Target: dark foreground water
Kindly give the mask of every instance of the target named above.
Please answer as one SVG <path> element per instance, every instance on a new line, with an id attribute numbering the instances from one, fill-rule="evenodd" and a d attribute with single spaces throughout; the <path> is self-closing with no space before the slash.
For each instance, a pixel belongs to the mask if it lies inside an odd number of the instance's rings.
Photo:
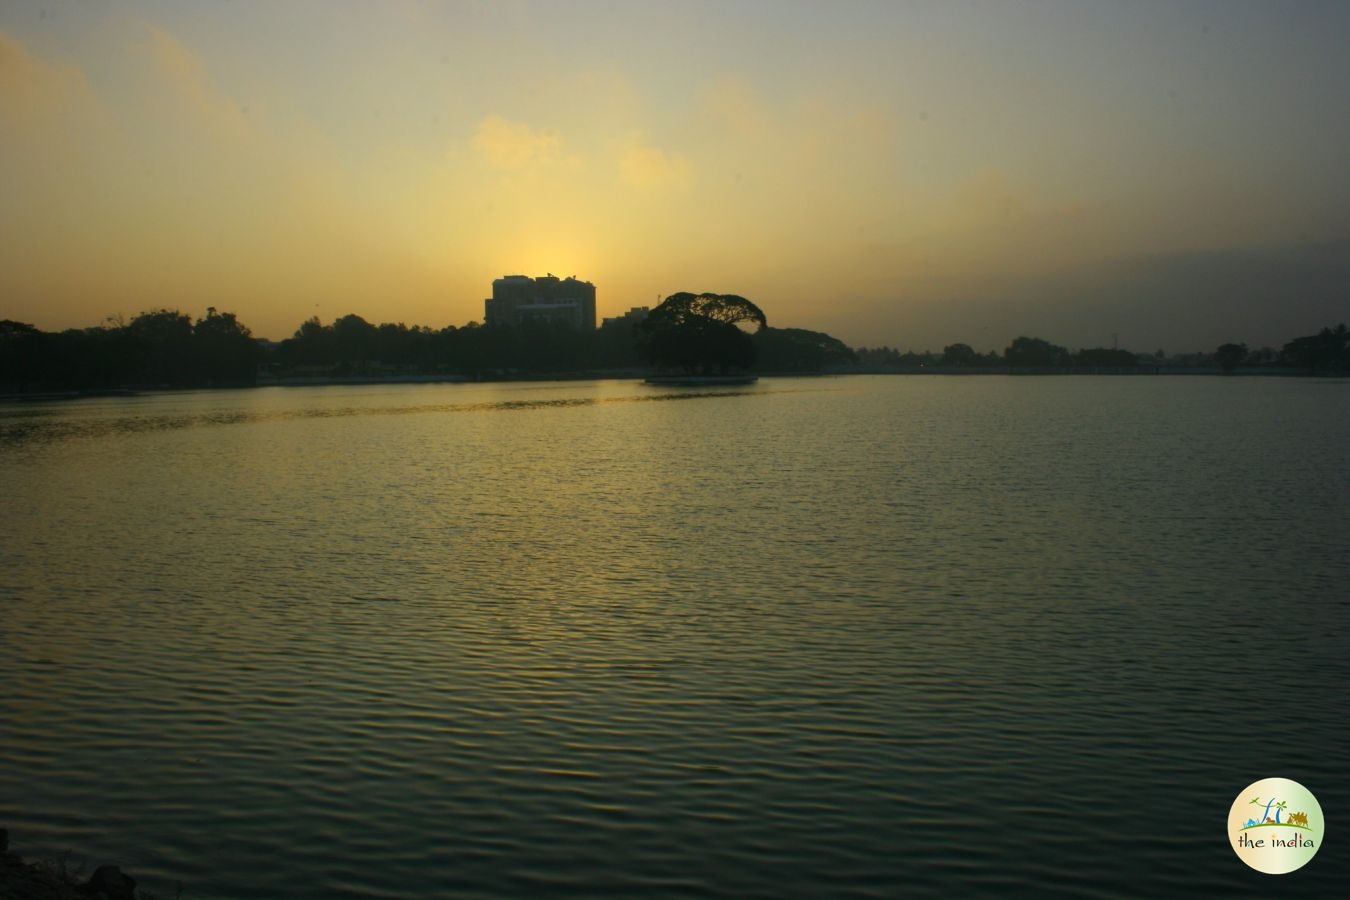
<path id="1" fill-rule="evenodd" d="M 628 382 L 268 389 L 0 407 L 0 819 L 20 849 L 120 863 L 152 888 L 190 898 L 375 896 L 956 896 L 1010 891 L 1105 896 L 1270 892 L 1335 896 L 1350 874 L 1350 700 L 1350 383 L 1299 378 L 856 378 L 764 381 L 752 388 L 678 392 Z M 1295 779 L 1315 792 L 1328 821 L 1326 846 L 1305 869 L 1279 878 L 1249 871 L 1229 848 L 1227 809 L 1245 785 L 1270 775 Z"/>

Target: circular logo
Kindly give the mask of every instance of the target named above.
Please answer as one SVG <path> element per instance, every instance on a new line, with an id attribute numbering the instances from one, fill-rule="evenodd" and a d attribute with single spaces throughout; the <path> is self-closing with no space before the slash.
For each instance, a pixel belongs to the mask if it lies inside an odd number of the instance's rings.
<path id="1" fill-rule="evenodd" d="M 1235 800 L 1229 814 L 1228 830 L 1233 848 L 1241 860 L 1256 870 L 1270 874 L 1284 874 L 1300 868 L 1309 862 L 1323 843 L 1326 828 L 1321 809 L 1312 793 L 1297 782 L 1282 778 L 1268 778 L 1249 785 Z"/>

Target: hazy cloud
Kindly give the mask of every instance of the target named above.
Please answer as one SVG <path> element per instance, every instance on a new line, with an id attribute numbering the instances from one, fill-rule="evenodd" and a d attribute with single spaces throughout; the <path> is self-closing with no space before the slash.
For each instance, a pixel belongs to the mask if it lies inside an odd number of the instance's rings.
<path id="1" fill-rule="evenodd" d="M 640 138 L 636 138 L 625 151 L 621 161 L 622 178 L 629 184 L 641 188 L 668 186 L 687 186 L 692 180 L 692 168 L 688 159 L 677 153 L 669 153 L 657 147 L 645 144 Z"/>
<path id="2" fill-rule="evenodd" d="M 247 118 L 238 104 L 214 85 L 200 56 L 172 34 L 154 25 L 147 25 L 151 52 L 157 74 L 182 100 L 201 124 L 219 138 L 240 139 L 248 136 L 250 130 Z"/>
<path id="3" fill-rule="evenodd" d="M 473 145 L 482 157 L 493 167 L 506 170 L 522 169 L 533 164 L 553 162 L 560 159 L 563 138 L 556 132 L 548 129 L 536 131 L 524 122 L 511 122 L 496 114 L 490 115 L 481 122 L 473 140 Z"/>
<path id="4" fill-rule="evenodd" d="M 39 126 L 50 122 L 67 107 L 92 103 L 93 96 L 83 72 L 79 67 L 54 64 L 38 58 L 18 38 L 0 30 L 0 115 L 9 127 L 19 128 Z"/>
<path id="5" fill-rule="evenodd" d="M 1140 352 L 1210 350 L 1228 340 L 1273 345 L 1347 319 L 1343 287 L 1350 275 L 1350 243 L 1342 242 L 1129 256 L 990 282 L 981 289 L 946 292 L 914 292 L 906 302 L 906 346 L 937 348 L 960 339 L 982 351 L 1003 349 L 1018 334 L 1030 334 L 1072 347 L 1110 346 L 1117 338 L 1120 346 Z M 865 333 L 853 338 L 866 342 Z"/>
<path id="6" fill-rule="evenodd" d="M 769 118 L 754 88 L 745 80 L 737 76 L 728 75 L 718 78 L 703 90 L 703 107 L 714 119 L 735 136 L 742 138 L 759 138 L 768 130 Z"/>

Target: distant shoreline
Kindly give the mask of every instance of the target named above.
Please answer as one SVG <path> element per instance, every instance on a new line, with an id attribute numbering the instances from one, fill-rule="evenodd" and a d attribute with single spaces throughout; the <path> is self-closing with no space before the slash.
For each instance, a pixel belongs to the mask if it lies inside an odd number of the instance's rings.
<path id="1" fill-rule="evenodd" d="M 51 402 L 112 397 L 133 397 L 141 394 L 196 391 L 241 390 L 269 387 L 359 386 L 372 385 L 550 383 L 595 380 L 620 380 L 643 381 L 648 373 L 622 372 L 531 373 L 527 375 L 500 375 L 475 379 L 463 375 L 293 376 L 261 378 L 253 385 L 196 386 L 192 387 L 142 386 L 136 388 L 17 392 L 0 393 L 0 403 L 25 402 Z M 1325 379 L 1347 378 L 1343 373 L 1315 373 L 1285 369 L 1239 370 L 1227 373 L 1218 368 L 1188 367 L 1143 367 L 1131 370 L 1080 369 L 1025 367 L 921 367 L 909 369 L 852 369 L 844 371 L 754 373 L 759 379 L 865 376 L 1064 376 L 1127 377 L 1206 376 L 1230 378 L 1263 377 Z M 681 379 L 673 378 L 669 385 L 674 385 Z"/>
<path id="2" fill-rule="evenodd" d="M 1335 377 L 1289 369 L 1251 369 L 1226 372 L 1217 367 L 1146 366 L 1130 369 L 1051 367 L 1019 367 L 997 366 L 968 368 L 935 366 L 904 369 L 862 369 L 825 373 L 844 375 L 864 374 L 873 375 L 1003 375 L 1016 376 L 1039 375 L 1068 376 L 1196 376 L 1245 377 Z"/>

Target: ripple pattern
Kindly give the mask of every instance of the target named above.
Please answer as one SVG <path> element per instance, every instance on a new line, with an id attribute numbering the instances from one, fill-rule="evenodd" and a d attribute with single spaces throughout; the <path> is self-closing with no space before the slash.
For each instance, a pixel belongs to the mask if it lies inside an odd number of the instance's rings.
<path id="1" fill-rule="evenodd" d="M 1251 891 L 1259 880 L 1227 848 L 1224 817 L 1235 793 L 1259 776 L 1282 775 L 1309 785 L 1327 811 L 1350 809 L 1342 763 L 1348 639 L 1350 385 L 1289 379 L 1011 377 L 774 379 L 749 390 L 673 392 L 625 382 L 317 388 L 162 395 L 0 409 L 0 818 L 21 848 L 117 862 L 163 894 L 181 880 L 185 897 L 895 897 L 1045 892 L 1090 897 Z M 1334 895 L 1350 865 L 1334 836 L 1297 882 L 1308 895 Z"/>

